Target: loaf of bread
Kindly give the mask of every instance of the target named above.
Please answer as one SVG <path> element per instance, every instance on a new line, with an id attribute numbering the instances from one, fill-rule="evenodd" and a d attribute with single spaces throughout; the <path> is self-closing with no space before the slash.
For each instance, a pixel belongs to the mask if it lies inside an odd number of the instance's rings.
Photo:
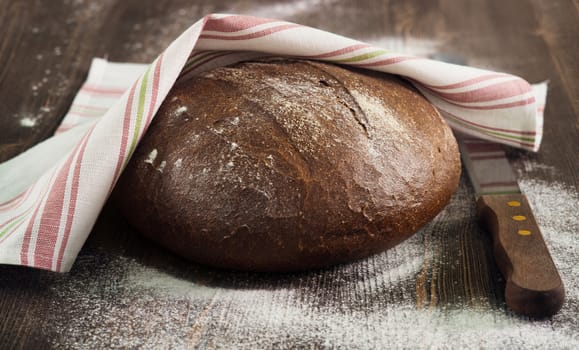
<path id="1" fill-rule="evenodd" d="M 118 183 L 115 196 L 125 217 L 139 232 L 174 252 L 195 262 L 228 269 L 260 271 L 287 271 L 317 268 L 359 259 L 392 247 L 410 236 L 431 219 L 446 205 L 457 186 L 460 170 L 458 149 L 451 131 L 435 108 L 408 83 L 392 75 L 362 71 L 311 61 L 287 59 L 274 59 L 242 63 L 209 71 L 199 76 L 176 84 L 161 107 Z"/>

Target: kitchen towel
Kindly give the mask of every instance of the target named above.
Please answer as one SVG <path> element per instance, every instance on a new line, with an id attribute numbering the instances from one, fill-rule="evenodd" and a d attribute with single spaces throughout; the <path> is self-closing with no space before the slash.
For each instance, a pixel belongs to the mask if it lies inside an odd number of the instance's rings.
<path id="1" fill-rule="evenodd" d="M 401 75 L 410 80 L 439 110 L 452 128 L 474 136 L 533 151 L 538 150 L 542 134 L 543 108 L 546 96 L 546 84 L 532 85 L 516 76 L 390 52 L 355 40 L 305 26 L 278 20 L 236 15 L 211 14 L 195 23 L 170 44 L 150 65 L 115 64 L 99 59 L 94 60 L 87 81 L 79 91 L 70 110 L 54 136 L 12 159 L 0 164 L 0 263 L 21 265 L 63 272 L 70 269 L 118 178 L 163 100 L 177 79 L 185 79 L 212 68 L 267 55 L 281 55 L 320 60 Z"/>

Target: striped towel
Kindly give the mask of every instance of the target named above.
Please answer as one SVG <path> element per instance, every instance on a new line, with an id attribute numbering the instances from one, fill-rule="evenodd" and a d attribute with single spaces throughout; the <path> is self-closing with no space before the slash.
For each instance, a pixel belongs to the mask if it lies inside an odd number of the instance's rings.
<path id="1" fill-rule="evenodd" d="M 0 165 L 0 263 L 22 265 L 57 271 L 69 271 L 120 174 L 163 100 L 176 80 L 213 68 L 265 55 L 285 55 L 327 61 L 406 76 L 439 110 L 453 128 L 473 136 L 533 151 L 538 149 L 542 134 L 542 114 L 546 93 L 546 84 L 532 86 L 520 77 L 390 52 L 358 41 L 297 24 L 276 20 L 234 15 L 213 14 L 205 17 L 190 27 L 149 65 L 113 64 L 97 59 L 93 63 L 87 81 L 78 93 L 71 108 L 54 136 L 16 157 Z"/>

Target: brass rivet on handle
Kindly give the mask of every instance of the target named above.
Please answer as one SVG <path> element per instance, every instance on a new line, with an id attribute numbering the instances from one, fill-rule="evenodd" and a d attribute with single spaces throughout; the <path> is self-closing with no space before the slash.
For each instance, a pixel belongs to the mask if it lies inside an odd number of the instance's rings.
<path id="1" fill-rule="evenodd" d="M 516 216 L 512 216 L 512 219 L 516 221 L 522 221 L 526 220 L 526 217 L 522 215 L 514 215 Z"/>
<path id="2" fill-rule="evenodd" d="M 508 203 L 507 201 L 507 205 L 511 207 L 518 207 L 522 204 L 518 201 L 509 201 Z"/>
<path id="3" fill-rule="evenodd" d="M 531 235 L 531 231 L 530 230 L 520 229 L 517 233 L 522 236 L 527 236 Z"/>

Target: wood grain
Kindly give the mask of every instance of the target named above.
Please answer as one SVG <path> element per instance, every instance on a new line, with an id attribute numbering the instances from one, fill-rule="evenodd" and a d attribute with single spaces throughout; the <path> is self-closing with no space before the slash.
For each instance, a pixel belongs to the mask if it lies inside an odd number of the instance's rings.
<path id="1" fill-rule="evenodd" d="M 565 305 L 559 316 L 534 326 L 510 314 L 504 306 L 504 283 L 493 260 L 491 240 L 477 225 L 472 190 L 464 177 L 450 205 L 415 237 L 398 248 L 354 264 L 311 273 L 275 276 L 232 273 L 191 265 L 138 236 L 109 205 L 104 211 L 70 274 L 62 275 L 11 266 L 0 266 L 0 348 L 136 347 L 164 340 L 191 347 L 225 347 L 235 341 L 245 348 L 265 347 L 372 348 L 405 346 L 462 346 L 507 344 L 511 346 L 564 347 L 577 338 L 579 303 L 575 298 Z M 149 62 L 180 33 L 204 14 L 215 12 L 245 13 L 285 19 L 411 52 L 461 55 L 472 65 L 516 73 L 533 82 L 550 80 L 543 146 L 538 154 L 509 150 L 508 157 L 521 176 L 576 191 L 579 184 L 579 82 L 579 18 L 577 2 L 540 0 L 492 1 L 409 0 L 319 1 L 306 2 L 268 1 L 105 0 L 97 2 L 77 0 L 51 1 L 49 7 L 41 0 L 0 1 L 0 161 L 11 158 L 53 134 L 85 76 L 93 56 L 120 61 Z M 129 283 L 135 271 L 157 272 L 174 283 L 184 281 L 211 291 L 205 300 L 181 295 L 170 298 L 161 293 L 144 292 Z M 497 341 L 476 335 L 504 328 Z M 280 315 L 262 316 L 263 304 Z M 536 344 L 517 335 L 530 333 L 536 338 Z M 462 329 L 459 321 L 480 320 Z M 561 276 L 577 286 L 576 276 Z M 467 313 L 467 319 L 456 319 L 456 313 Z M 182 342 L 173 335 L 184 334 Z M 572 272 L 572 266 L 558 266 Z M 292 318 L 292 312 L 304 315 Z"/>
<path id="2" fill-rule="evenodd" d="M 564 287 L 556 267 L 552 259 L 525 195 L 521 194 L 510 194 L 506 195 L 482 195 L 477 202 L 477 209 L 479 221 L 492 234 L 495 261 L 506 280 L 505 300 L 507 304 L 513 311 L 530 317 L 541 318 L 551 316 L 560 310 L 563 304 L 565 296 Z"/>

